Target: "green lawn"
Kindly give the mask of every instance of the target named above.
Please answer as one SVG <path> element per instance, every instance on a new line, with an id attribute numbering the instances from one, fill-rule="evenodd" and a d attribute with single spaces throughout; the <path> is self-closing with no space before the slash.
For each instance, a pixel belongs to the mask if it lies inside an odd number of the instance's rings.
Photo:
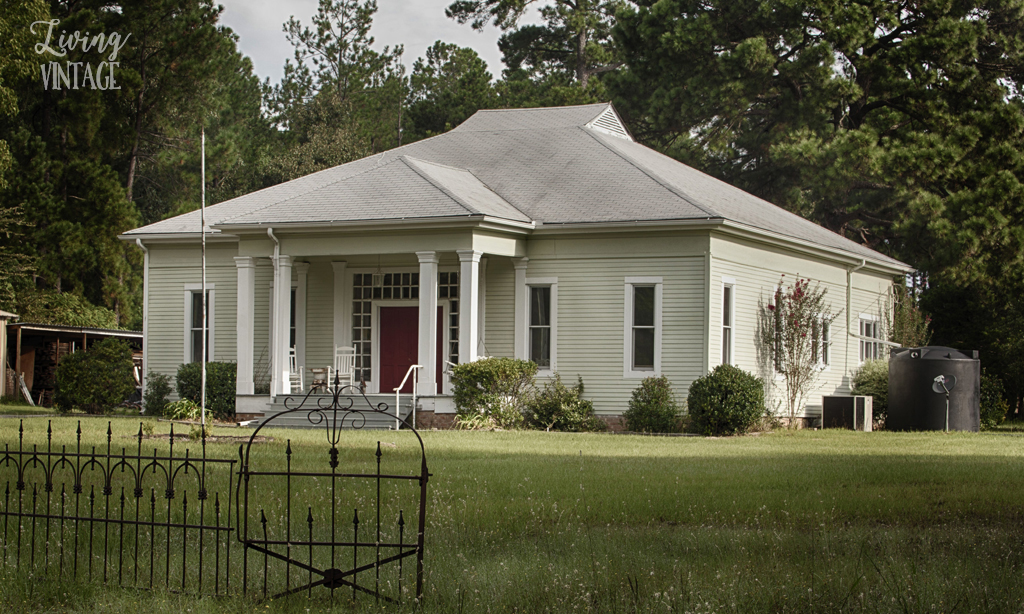
<path id="1" fill-rule="evenodd" d="M 1024 438 L 1015 434 L 916 434 L 801 431 L 732 438 L 677 438 L 525 432 L 423 432 L 431 473 L 428 508 L 425 612 L 954 612 L 1020 612 L 1024 606 L 1023 495 L 1024 491 Z M 257 605 L 237 598 L 199 599 L 159 592 L 138 592 L 59 582 L 37 583 L 10 570 L 0 586 L 0 603 L 13 611 L 150 612 L 353 611 L 347 600 L 292 598 Z M 296 468 L 320 466 L 327 457 L 323 431 L 278 431 L 254 453 L 263 463 L 282 458 L 289 438 Z M 407 465 L 417 459 L 410 433 L 345 432 L 341 444 L 343 463 L 363 463 L 379 440 L 389 444 L 386 457 Z M 105 445 L 106 420 L 82 420 L 88 444 Z M 74 419 L 53 420 L 56 443 L 73 442 Z M 16 442 L 16 420 L 0 421 L 0 443 Z M 210 454 L 230 458 L 237 456 L 237 443 L 209 444 Z M 47 419 L 26 420 L 26 439 L 44 434 Z M 303 505 L 324 495 L 306 492 L 295 497 Z M 135 422 L 118 418 L 114 428 L 130 432 Z M 373 610 L 374 602 L 363 597 L 356 610 Z M 224 428 L 213 434 L 239 435 L 250 431 Z M 279 485 L 265 489 L 267 499 L 284 491 Z"/>

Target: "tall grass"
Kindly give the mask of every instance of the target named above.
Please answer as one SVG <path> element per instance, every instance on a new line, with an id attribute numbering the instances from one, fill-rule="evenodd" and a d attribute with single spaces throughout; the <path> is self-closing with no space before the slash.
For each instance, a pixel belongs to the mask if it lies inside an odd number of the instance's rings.
<path id="1" fill-rule="evenodd" d="M 670 438 L 523 432 L 423 432 L 432 477 L 429 490 L 424 611 L 439 612 L 1020 612 L 1024 601 L 1024 564 L 1021 495 L 1024 485 L 1021 438 L 1003 434 L 918 434 L 804 431 L 735 438 Z M 34 579 L 7 566 L 0 581 L 0 605 L 17 612 L 237 612 L 371 611 L 383 608 L 363 596 L 353 605 L 349 593 L 328 591 L 259 603 L 236 596 L 217 599 Z M 397 465 L 419 461 L 410 433 L 346 432 L 340 444 L 342 467 L 369 468 L 377 440 L 385 443 L 386 458 Z M 327 443 L 322 431 L 276 430 L 273 440 L 254 447 L 255 460 L 278 463 L 290 438 L 295 470 L 325 466 Z M 280 509 L 284 485 L 266 482 L 259 497 L 268 509 Z M 84 419 L 85 439 L 105 445 L 106 421 Z M 315 506 L 326 494 L 314 488 L 294 495 L 294 506 Z M 26 440 L 45 441 L 46 419 L 26 421 Z M 75 419 L 53 420 L 60 439 L 73 441 Z M 235 458 L 238 444 L 209 444 L 210 455 Z M 0 422 L 0 444 L 16 441 L 16 421 Z M 126 436 L 138 430 L 129 419 L 114 423 Z M 346 492 L 354 506 L 365 505 L 366 492 Z M 241 435 L 239 429 L 216 429 L 214 435 Z M 400 506 L 409 493 L 388 494 Z"/>

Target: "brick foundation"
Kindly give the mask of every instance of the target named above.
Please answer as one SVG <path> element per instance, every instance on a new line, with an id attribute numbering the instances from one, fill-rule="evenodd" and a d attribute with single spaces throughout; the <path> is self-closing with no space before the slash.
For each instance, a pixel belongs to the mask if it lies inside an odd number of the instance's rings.
<path id="1" fill-rule="evenodd" d="M 625 432 L 626 428 L 625 419 L 620 416 L 600 416 L 598 417 L 607 424 L 609 432 L 618 433 Z"/>
<path id="2" fill-rule="evenodd" d="M 451 413 L 443 413 L 439 414 L 432 411 L 422 411 L 417 411 L 416 418 L 417 425 L 415 425 L 418 430 L 427 430 L 431 429 L 442 430 L 449 430 L 453 428 L 454 420 L 457 414 Z"/>

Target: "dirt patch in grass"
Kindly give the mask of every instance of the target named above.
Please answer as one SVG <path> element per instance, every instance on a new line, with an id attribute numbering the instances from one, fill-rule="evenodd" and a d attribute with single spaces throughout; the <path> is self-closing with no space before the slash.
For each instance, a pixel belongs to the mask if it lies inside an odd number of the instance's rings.
<path id="1" fill-rule="evenodd" d="M 233 436 L 211 435 L 206 438 L 207 443 L 248 443 L 251 437 L 247 436 Z M 166 441 L 170 438 L 168 434 L 144 434 L 142 438 L 146 440 L 162 440 Z M 193 438 L 187 433 L 177 434 L 173 436 L 175 441 L 190 441 L 199 442 L 199 438 Z M 262 443 L 276 441 L 273 437 L 259 435 L 252 439 L 253 443 Z M 135 439 L 138 435 L 125 436 L 126 439 Z"/>

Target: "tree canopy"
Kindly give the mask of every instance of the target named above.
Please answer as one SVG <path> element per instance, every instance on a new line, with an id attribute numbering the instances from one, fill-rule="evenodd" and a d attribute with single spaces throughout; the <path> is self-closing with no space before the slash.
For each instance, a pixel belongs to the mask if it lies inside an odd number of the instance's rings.
<path id="1" fill-rule="evenodd" d="M 903 335 L 982 351 L 990 371 L 1006 379 L 1011 396 L 1024 392 L 1024 141 L 1024 0 L 854 0 L 453 0 L 446 15 L 472 28 L 498 27 L 505 70 L 496 81 L 475 51 L 437 40 L 406 74 L 402 46 L 379 49 L 370 35 L 377 0 L 322 0 L 308 24 L 292 16 L 282 30 L 295 49 L 280 83 L 260 82 L 212 0 L 13 0 L 0 11 L 0 158 L 0 309 L 72 304 L 80 299 L 83 312 L 110 313 L 118 326 L 137 327 L 141 322 L 141 252 L 116 237 L 130 228 L 200 207 L 199 130 L 207 133 L 207 194 L 213 203 L 452 129 L 479 109 L 567 105 L 612 100 L 639 141 L 919 269 L 916 291 L 902 297 Z M 36 50 L 53 20 L 58 31 L 117 35 L 106 77 L 90 73 L 91 86 L 58 87 L 76 61 L 95 69 L 101 56 L 78 45 L 61 57 Z"/>
<path id="2" fill-rule="evenodd" d="M 977 335 L 960 336 L 965 320 L 937 298 L 967 292 L 978 317 L 990 322 L 1004 321 L 1004 300 L 1020 292 L 1024 259 L 1024 120 L 1020 86 L 1024 68 L 1024 4 L 1018 0 L 935 2 L 857 1 L 658 0 L 641 2 L 619 13 L 616 36 L 628 68 L 607 81 L 633 131 L 647 143 L 679 159 L 920 269 L 926 282 L 923 304 L 934 314 L 935 341 L 985 349 L 990 357 L 1006 354 Z"/>

